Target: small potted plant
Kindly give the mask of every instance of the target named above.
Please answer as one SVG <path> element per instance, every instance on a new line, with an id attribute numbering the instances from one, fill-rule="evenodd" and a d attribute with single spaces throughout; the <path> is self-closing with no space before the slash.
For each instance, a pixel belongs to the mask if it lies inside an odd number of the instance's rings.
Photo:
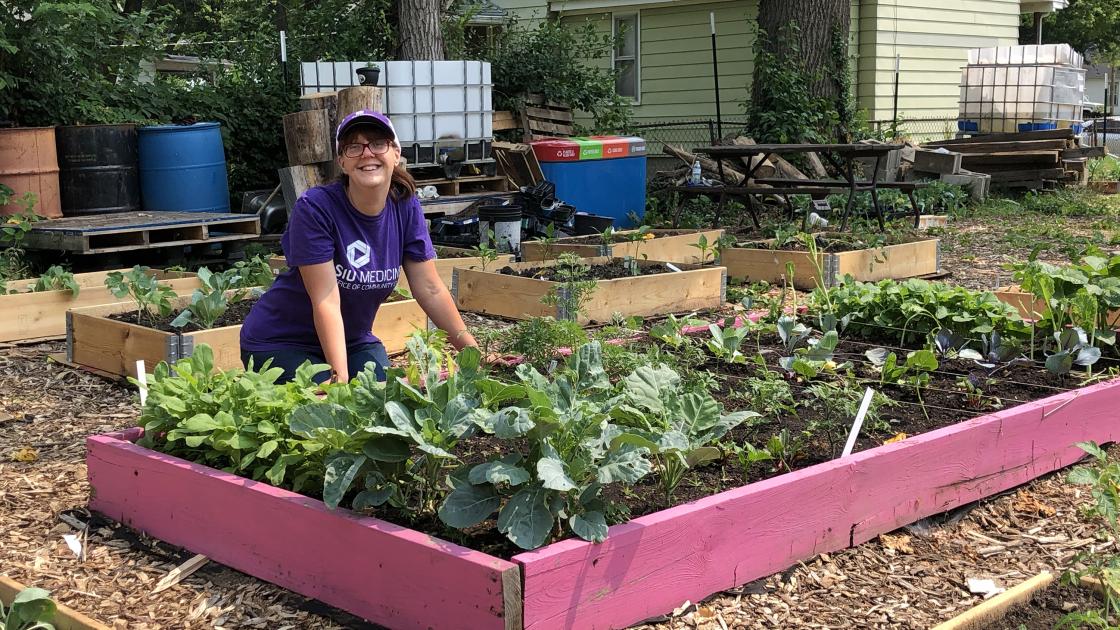
<path id="1" fill-rule="evenodd" d="M 379 78 L 380 68 L 375 65 L 357 69 L 356 72 L 359 76 L 360 85 L 365 86 L 376 86 Z"/>

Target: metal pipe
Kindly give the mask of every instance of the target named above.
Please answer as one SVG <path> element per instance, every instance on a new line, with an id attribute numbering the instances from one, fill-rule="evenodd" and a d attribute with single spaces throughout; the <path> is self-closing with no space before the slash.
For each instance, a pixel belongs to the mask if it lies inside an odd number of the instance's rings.
<path id="1" fill-rule="evenodd" d="M 718 138 L 721 142 L 723 137 L 722 130 L 722 123 L 719 82 L 717 46 L 715 18 L 715 14 L 712 10 L 710 18 L 711 41 L 713 64 L 713 72 L 715 99 L 716 117 L 716 123 Z"/>

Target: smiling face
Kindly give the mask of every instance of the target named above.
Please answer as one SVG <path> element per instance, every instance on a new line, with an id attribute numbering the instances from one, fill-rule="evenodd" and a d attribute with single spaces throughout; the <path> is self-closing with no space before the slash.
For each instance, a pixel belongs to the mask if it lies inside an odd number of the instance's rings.
<path id="1" fill-rule="evenodd" d="M 341 171 L 348 177 L 350 184 L 365 188 L 382 188 L 386 190 L 390 187 L 394 167 L 398 164 L 401 153 L 400 148 L 393 144 L 388 133 L 384 130 L 372 125 L 366 125 L 347 132 L 339 144 L 337 161 Z M 348 145 L 364 143 L 376 144 L 383 141 L 390 143 L 385 153 L 371 155 L 372 147 L 364 149 L 361 155 L 347 158 L 346 149 Z"/>

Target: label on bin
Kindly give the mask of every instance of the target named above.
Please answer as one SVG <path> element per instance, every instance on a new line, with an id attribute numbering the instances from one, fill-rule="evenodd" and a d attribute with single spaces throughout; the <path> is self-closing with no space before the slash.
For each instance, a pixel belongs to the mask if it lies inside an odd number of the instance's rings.
<path id="1" fill-rule="evenodd" d="M 635 137 L 609 136 L 592 136 L 586 137 L 560 138 L 533 142 L 532 146 L 535 154 L 540 162 L 569 162 L 590 160 L 613 159 L 646 155 L 645 140 Z"/>

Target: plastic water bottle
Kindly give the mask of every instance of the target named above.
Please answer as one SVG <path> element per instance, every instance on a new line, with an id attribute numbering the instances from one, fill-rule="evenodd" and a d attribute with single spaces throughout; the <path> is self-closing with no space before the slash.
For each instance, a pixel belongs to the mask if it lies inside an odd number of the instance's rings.
<path id="1" fill-rule="evenodd" d="M 701 166 L 699 160 L 696 160 L 692 166 L 690 175 L 689 180 L 689 184 L 693 186 L 699 186 L 701 183 L 701 172 L 702 174 Z"/>

